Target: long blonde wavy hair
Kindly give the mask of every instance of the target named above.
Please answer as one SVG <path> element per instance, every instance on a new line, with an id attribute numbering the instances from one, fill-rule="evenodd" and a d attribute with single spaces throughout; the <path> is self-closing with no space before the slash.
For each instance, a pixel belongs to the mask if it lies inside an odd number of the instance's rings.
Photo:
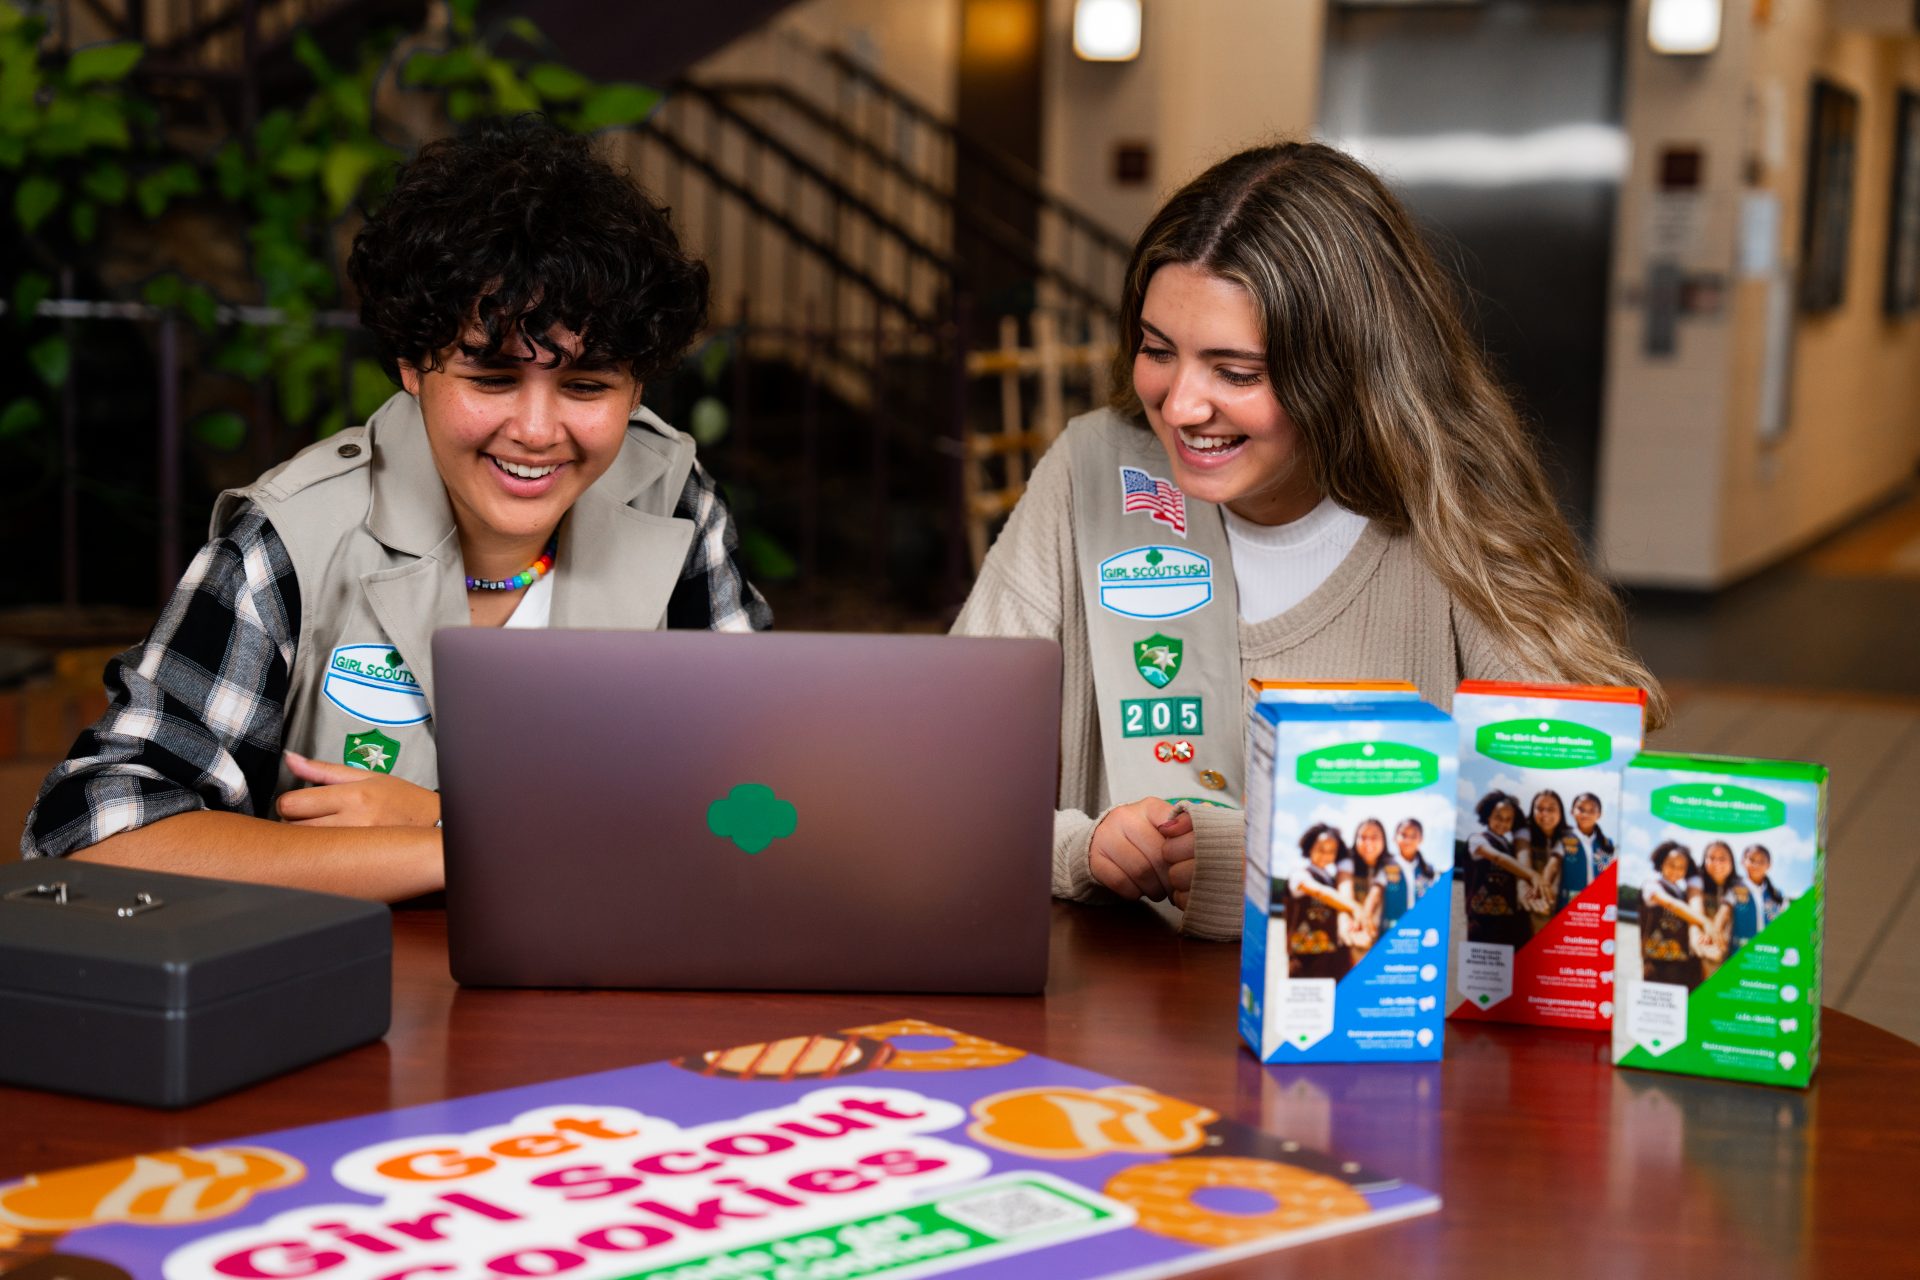
<path id="1" fill-rule="evenodd" d="M 1245 151 L 1215 165 L 1175 194 L 1140 234 L 1129 264 L 1121 305 L 1114 408 L 1138 422 L 1145 417 L 1131 381 L 1144 296 L 1154 271 L 1170 263 L 1191 266 L 1243 286 L 1253 300 L 1264 330 L 1270 386 L 1295 425 L 1311 482 L 1342 506 L 1412 539 L 1439 580 L 1524 667 L 1562 681 L 1639 686 L 1647 691 L 1649 726 L 1664 724 L 1670 708 L 1658 682 L 1625 644 L 1625 612 L 1613 591 L 1597 578 L 1549 489 L 1535 444 L 1464 323 L 1451 284 L 1403 207 L 1369 169 L 1340 151 L 1314 143 L 1284 143 Z"/>

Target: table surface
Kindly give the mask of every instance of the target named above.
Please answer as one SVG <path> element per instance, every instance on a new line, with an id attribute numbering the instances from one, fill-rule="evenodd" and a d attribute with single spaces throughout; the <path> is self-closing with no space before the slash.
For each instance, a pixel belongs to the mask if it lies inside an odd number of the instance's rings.
<path id="1" fill-rule="evenodd" d="M 1913 1274 L 1912 1206 L 1920 1178 L 1920 1047 L 1845 1015 L 1827 1012 L 1816 1084 L 1804 1092 L 1611 1068 L 1606 1040 L 1593 1034 L 1467 1024 L 1450 1025 L 1444 1064 L 1264 1067 L 1239 1045 L 1235 1029 L 1238 947 L 1178 938 L 1144 910 L 1054 906 L 1050 985 L 1042 997 L 461 990 L 447 975 L 444 914 L 433 910 L 396 912 L 394 1025 L 385 1040 L 186 1111 L 171 1113 L 0 1087 L 0 1179 L 134 1153 L 219 1140 L 672 1057 L 682 1052 L 913 1016 L 1133 1081 L 1440 1191 L 1445 1207 L 1437 1214 L 1220 1268 L 1218 1275 L 1378 1276 L 1385 1260 L 1398 1280 L 1432 1276 L 1716 1275 Z"/>

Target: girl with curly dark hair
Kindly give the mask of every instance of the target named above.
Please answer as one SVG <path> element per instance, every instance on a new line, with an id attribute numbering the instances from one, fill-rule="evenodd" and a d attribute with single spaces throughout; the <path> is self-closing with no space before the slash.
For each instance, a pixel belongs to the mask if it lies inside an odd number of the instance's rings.
<path id="1" fill-rule="evenodd" d="M 1705 970 L 1693 944 L 1696 935 L 1713 928 L 1703 909 L 1703 893 L 1698 870 L 1689 847 L 1672 839 L 1659 845 L 1649 857 L 1654 873 L 1641 889 L 1639 925 L 1644 981 L 1698 987 L 1705 978 Z"/>
<path id="2" fill-rule="evenodd" d="M 1298 843 L 1304 860 L 1288 881 L 1285 904 L 1290 976 L 1297 978 L 1341 978 L 1352 965 L 1351 950 L 1345 943 L 1341 921 L 1355 918 L 1358 908 L 1351 891 L 1351 869 L 1339 830 L 1328 824 L 1318 823 L 1306 829 Z"/>
<path id="3" fill-rule="evenodd" d="M 45 784 L 22 841 L 26 855 L 60 855 L 394 899 L 438 889 L 443 884 L 429 636 L 444 626 L 757 629 L 770 625 L 768 609 L 734 561 L 735 531 L 715 486 L 694 461 L 692 441 L 639 405 L 645 381 L 672 368 L 705 322 L 707 271 L 680 247 L 665 211 L 595 153 L 590 142 L 532 116 L 425 146 L 357 236 L 348 266 L 365 325 L 403 389 L 360 426 L 320 441 L 246 487 L 221 495 L 210 536 L 147 641 L 109 665 L 110 708 Z"/>
<path id="4" fill-rule="evenodd" d="M 1468 839 L 1464 872 L 1468 940 L 1520 946 L 1532 939 L 1532 921 L 1522 902 L 1522 887 L 1536 884 L 1536 877 L 1525 854 L 1525 832 L 1515 830 L 1521 823 L 1521 803 L 1517 796 L 1496 789 L 1481 798 L 1474 811 L 1482 827 Z"/>

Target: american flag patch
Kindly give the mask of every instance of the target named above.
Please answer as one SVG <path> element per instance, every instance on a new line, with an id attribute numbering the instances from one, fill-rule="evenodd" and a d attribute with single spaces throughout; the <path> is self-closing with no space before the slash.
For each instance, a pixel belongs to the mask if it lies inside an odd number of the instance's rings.
<path id="1" fill-rule="evenodd" d="M 1168 481 L 1151 475 L 1143 469 L 1126 466 L 1120 466 L 1124 513 L 1147 512 L 1154 521 L 1167 525 L 1184 538 L 1186 531 L 1185 496 Z"/>

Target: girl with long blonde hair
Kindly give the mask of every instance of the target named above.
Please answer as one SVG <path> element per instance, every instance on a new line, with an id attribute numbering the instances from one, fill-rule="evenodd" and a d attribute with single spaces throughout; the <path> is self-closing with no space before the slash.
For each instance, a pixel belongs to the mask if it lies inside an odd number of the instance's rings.
<path id="1" fill-rule="evenodd" d="M 1058 638 L 1067 657 L 1053 887 L 1058 896 L 1171 898 L 1190 932 L 1233 937 L 1240 922 L 1241 815 L 1226 803 L 1244 791 L 1245 679 L 1409 679 L 1441 707 L 1465 677 L 1637 685 L 1648 689 L 1650 722 L 1664 721 L 1667 702 L 1650 674 L 1625 645 L 1622 606 L 1591 570 L 1548 488 L 1534 444 L 1464 323 L 1452 288 L 1405 210 L 1375 175 L 1348 155 L 1317 143 L 1287 143 L 1246 151 L 1214 166 L 1170 198 L 1138 238 L 1125 279 L 1113 406 L 1075 420 L 1044 459 L 982 569 L 956 631 Z"/>

